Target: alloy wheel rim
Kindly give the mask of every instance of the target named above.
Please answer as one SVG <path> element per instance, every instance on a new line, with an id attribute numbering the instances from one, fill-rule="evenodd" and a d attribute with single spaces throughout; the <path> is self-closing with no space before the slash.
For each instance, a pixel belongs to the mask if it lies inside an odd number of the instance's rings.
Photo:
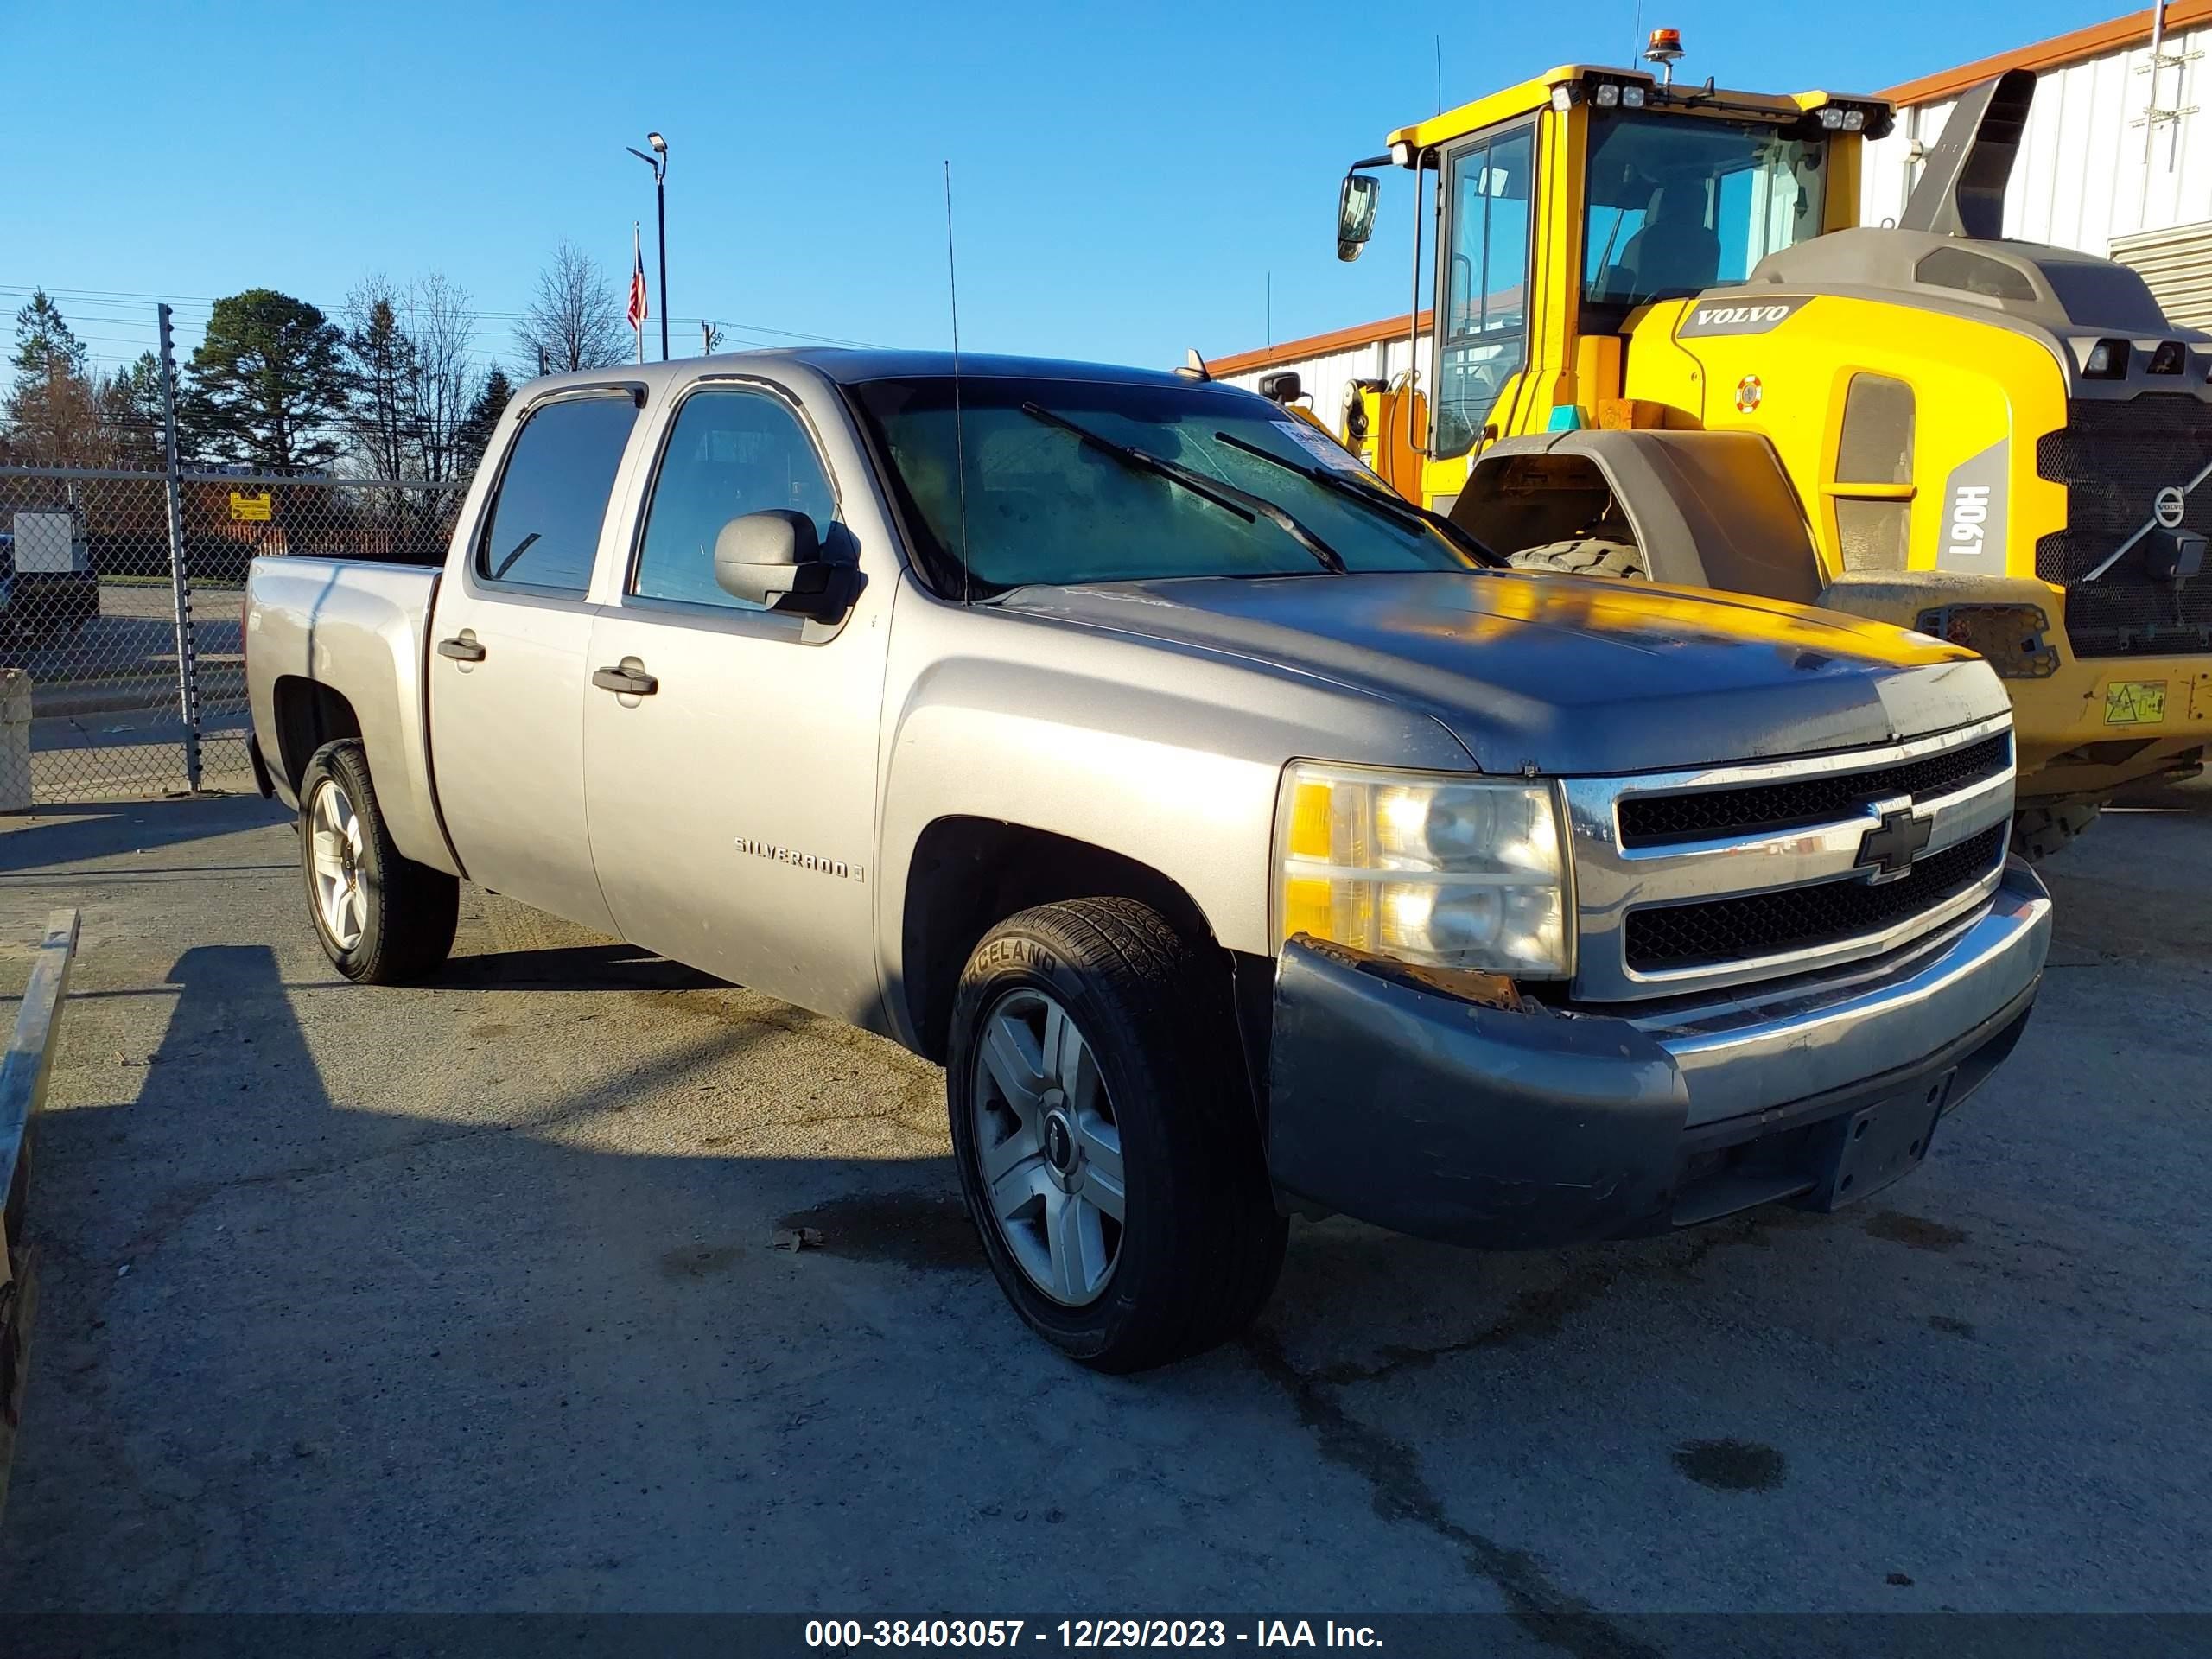
<path id="1" fill-rule="evenodd" d="M 358 946 L 365 929 L 366 899 L 361 869 L 362 830 L 360 817 L 342 787 L 335 781 L 326 779 L 317 787 L 309 815 L 311 877 L 317 914 L 327 934 L 341 951 Z"/>
<path id="2" fill-rule="evenodd" d="M 975 1151 L 988 1213 L 1010 1255 L 1036 1290 L 1064 1306 L 1085 1306 L 1103 1294 L 1118 1263 L 1126 1206 L 1122 1149 L 1116 1118 L 1094 1053 L 1073 1019 L 1052 996 L 1034 988 L 1019 988 L 1001 995 L 982 1018 L 972 1093 Z"/>

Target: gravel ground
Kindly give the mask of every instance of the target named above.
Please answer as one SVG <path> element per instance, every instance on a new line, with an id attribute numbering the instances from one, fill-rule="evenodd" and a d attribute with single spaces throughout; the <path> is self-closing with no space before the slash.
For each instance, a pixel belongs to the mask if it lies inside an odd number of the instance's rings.
<path id="1" fill-rule="evenodd" d="M 1505 1612 L 1502 1640 L 1585 1653 L 1718 1650 L 1713 1630 L 1671 1643 L 1637 1617 L 1683 1611 L 2212 1610 L 2212 1262 L 2205 1075 L 2212 991 L 2212 789 L 2150 796 L 2047 868 L 2062 916 L 2043 1003 L 2018 1052 L 1905 1183 L 1834 1217 L 1774 1211 L 1657 1241 L 1515 1256 L 1471 1255 L 1340 1222 L 1295 1225 L 1282 1290 L 1249 1341 L 1166 1372 L 1119 1381 L 1086 1374 L 1028 1338 L 1003 1305 L 955 1199 L 938 1071 L 890 1046 L 469 890 L 458 960 L 435 989 L 369 990 L 334 982 L 308 931 L 288 826 L 253 799 L 79 808 L 0 821 L 0 984 L 17 984 L 48 906 L 82 906 L 84 941 L 38 1147 L 34 1220 L 45 1267 L 28 1411 L 0 1541 L 0 1611 L 755 1610 L 874 1613 Z M 820 1229 L 819 1251 L 770 1248 L 793 1224 Z"/>

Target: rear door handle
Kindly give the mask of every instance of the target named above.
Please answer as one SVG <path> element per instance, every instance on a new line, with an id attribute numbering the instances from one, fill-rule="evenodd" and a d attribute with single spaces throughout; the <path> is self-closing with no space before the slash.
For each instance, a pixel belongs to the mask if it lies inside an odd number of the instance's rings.
<path id="1" fill-rule="evenodd" d="M 633 658 L 626 659 L 621 665 L 599 668 L 593 672 L 592 683 L 597 688 L 621 695 L 641 696 L 654 695 L 658 690 L 658 677 L 644 671 L 642 664 Z"/>
<path id="2" fill-rule="evenodd" d="M 463 636 L 439 640 L 436 648 L 441 656 L 458 662 L 474 663 L 484 661 L 486 654 L 486 648 L 471 635 L 464 632 Z"/>

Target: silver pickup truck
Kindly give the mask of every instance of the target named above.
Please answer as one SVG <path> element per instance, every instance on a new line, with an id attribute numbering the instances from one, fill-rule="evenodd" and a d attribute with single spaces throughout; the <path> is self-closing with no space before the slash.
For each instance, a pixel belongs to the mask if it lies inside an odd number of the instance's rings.
<path id="1" fill-rule="evenodd" d="M 1182 374 L 917 353 L 810 351 L 701 359 L 541 379 L 517 396 L 467 495 L 443 570 L 296 556 L 253 564 L 245 620 L 255 760 L 264 788 L 298 807 L 308 912 L 333 963 L 370 982 L 433 976 L 453 943 L 460 878 L 887 1037 L 944 1064 L 955 1164 L 990 1264 L 1020 1314 L 1050 1343 L 1096 1367 L 1135 1370 L 1217 1344 L 1255 1316 L 1281 1269 L 1288 1214 L 1343 1212 L 1408 1233 L 1489 1247 L 1547 1245 L 1665 1230 L 1776 1200 L 1833 1209 L 1903 1174 L 2020 1035 L 2045 959 L 2049 899 L 2005 848 L 2015 769 L 2005 692 L 1983 662 L 1927 637 L 1792 606 L 1514 573 L 1259 397 Z"/>

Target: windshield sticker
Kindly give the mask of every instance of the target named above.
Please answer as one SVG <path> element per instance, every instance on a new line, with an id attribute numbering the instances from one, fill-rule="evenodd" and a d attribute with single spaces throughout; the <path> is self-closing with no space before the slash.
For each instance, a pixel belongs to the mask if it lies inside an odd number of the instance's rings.
<path id="1" fill-rule="evenodd" d="M 1809 302 L 1805 297 L 1749 302 L 1736 299 L 1693 303 L 1677 328 L 1677 338 L 1705 336 L 1758 334 L 1773 330 Z"/>
<path id="2" fill-rule="evenodd" d="M 1324 465 L 1336 471 L 1364 474 L 1369 471 L 1357 459 L 1326 435 L 1303 421 L 1287 419 L 1274 421 L 1271 424 Z"/>

